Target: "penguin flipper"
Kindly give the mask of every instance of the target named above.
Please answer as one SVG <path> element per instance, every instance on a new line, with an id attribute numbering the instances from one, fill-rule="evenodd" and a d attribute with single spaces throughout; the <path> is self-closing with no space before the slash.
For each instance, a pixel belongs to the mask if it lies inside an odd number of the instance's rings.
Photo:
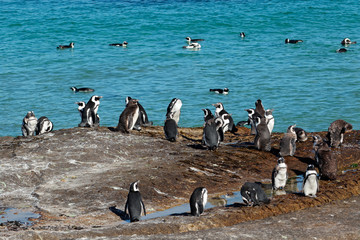
<path id="1" fill-rule="evenodd" d="M 202 202 L 200 200 L 198 203 L 198 211 L 199 215 L 203 213 L 204 211 L 204 207 Z"/>
<path id="2" fill-rule="evenodd" d="M 145 215 L 146 217 L 146 211 L 145 206 L 141 198 L 141 204 L 144 216 Z"/>

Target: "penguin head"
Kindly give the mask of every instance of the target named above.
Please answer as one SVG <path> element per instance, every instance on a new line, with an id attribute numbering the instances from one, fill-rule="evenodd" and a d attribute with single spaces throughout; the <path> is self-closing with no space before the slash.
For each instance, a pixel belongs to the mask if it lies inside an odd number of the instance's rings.
<path id="1" fill-rule="evenodd" d="M 86 106 L 85 102 L 81 101 L 79 102 L 75 102 L 75 104 L 77 104 L 79 106 L 78 109 L 80 112 L 84 107 L 85 109 L 85 104 Z"/>
<path id="2" fill-rule="evenodd" d="M 189 37 L 184 38 L 188 41 L 191 41 L 191 38 Z"/>
<path id="3" fill-rule="evenodd" d="M 315 170 L 315 166 L 313 164 L 309 164 L 306 171 L 313 170 Z"/>
<path id="4" fill-rule="evenodd" d="M 211 117 L 213 117 L 213 115 L 210 109 L 202 109 L 204 113 L 204 118 Z"/>
<path id="5" fill-rule="evenodd" d="M 229 92 L 229 89 L 227 88 L 222 89 L 225 91 L 223 92 Z"/>
<path id="6" fill-rule="evenodd" d="M 269 116 L 272 115 L 272 114 L 274 110 L 275 109 L 267 109 L 265 113 L 265 116 Z"/>
<path id="7" fill-rule="evenodd" d="M 127 105 L 128 106 L 133 106 L 137 105 L 138 101 L 137 99 L 130 99 Z"/>
<path id="8" fill-rule="evenodd" d="M 130 192 L 135 192 L 139 191 L 138 184 L 140 180 L 138 180 L 136 181 L 132 183 L 131 182 L 130 188 Z"/>
<path id="9" fill-rule="evenodd" d="M 74 42 L 70 42 L 69 46 L 72 48 L 74 48 Z"/>
<path id="10" fill-rule="evenodd" d="M 245 37 L 245 33 L 243 32 L 241 32 L 240 35 L 240 37 L 244 38 Z"/>
<path id="11" fill-rule="evenodd" d="M 245 109 L 245 111 L 247 111 L 250 118 L 255 112 L 255 109 L 251 108 L 249 109 Z"/>
<path id="12" fill-rule="evenodd" d="M 74 87 L 69 88 L 73 91 L 77 91 L 77 89 L 78 88 Z"/>
<path id="13" fill-rule="evenodd" d="M 285 38 L 285 43 L 289 43 L 290 41 L 291 40 L 287 38 L 286 40 Z"/>
<path id="14" fill-rule="evenodd" d="M 129 102 L 132 98 L 129 96 L 128 95 L 125 99 L 126 106 L 127 106 Z"/>
<path id="15" fill-rule="evenodd" d="M 221 102 L 217 102 L 219 103 L 211 104 L 216 108 L 222 110 L 224 109 L 223 104 Z"/>
<path id="16" fill-rule="evenodd" d="M 123 46 L 127 46 L 128 44 L 128 42 L 124 41 L 123 44 Z"/>
<path id="17" fill-rule="evenodd" d="M 343 38 L 342 44 L 351 44 L 351 40 L 349 38 L 345 38 L 344 40 Z"/>
<path id="18" fill-rule="evenodd" d="M 101 100 L 102 96 L 93 95 L 90 99 L 89 101 L 95 104 L 95 106 L 98 106 L 100 103 L 100 98 Z"/>
<path id="19" fill-rule="evenodd" d="M 216 130 L 219 130 L 224 124 L 224 123 L 223 119 L 219 118 L 216 118 L 215 121 L 216 126 Z"/>
<path id="20" fill-rule="evenodd" d="M 292 125 L 290 125 L 287 130 L 287 133 L 291 133 L 296 134 L 295 131 L 295 129 L 294 129 L 296 126 L 296 124 Z"/>
<path id="21" fill-rule="evenodd" d="M 277 160 L 278 164 L 285 163 L 285 159 L 282 157 L 281 157 Z"/>

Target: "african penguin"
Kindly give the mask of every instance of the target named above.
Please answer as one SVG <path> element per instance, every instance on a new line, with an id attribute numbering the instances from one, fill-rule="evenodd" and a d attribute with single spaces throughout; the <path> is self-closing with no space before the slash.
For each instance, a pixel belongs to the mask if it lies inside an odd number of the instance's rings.
<path id="1" fill-rule="evenodd" d="M 108 45 L 110 46 L 123 47 L 127 47 L 128 43 L 129 42 L 123 41 L 123 43 L 113 43 Z"/>
<path id="2" fill-rule="evenodd" d="M 273 109 L 268 109 L 265 111 L 265 115 L 267 126 L 271 135 L 272 132 L 274 127 L 274 123 L 275 123 L 274 117 L 272 113 L 273 113 Z"/>
<path id="3" fill-rule="evenodd" d="M 134 127 L 134 129 L 139 130 L 141 130 L 141 126 L 150 126 L 154 123 L 153 122 L 148 120 L 148 117 L 146 112 L 142 105 L 138 102 L 139 110 L 139 115 Z M 128 96 L 125 100 L 126 106 L 132 98 Z"/>
<path id="4" fill-rule="evenodd" d="M 318 165 L 320 178 L 324 180 L 335 180 L 337 177 L 337 160 L 336 155 L 332 153 L 331 149 L 326 142 L 322 141 L 321 137 L 317 135 L 313 136 L 314 139 L 314 143 L 313 148 L 315 152 L 315 159 Z"/>
<path id="5" fill-rule="evenodd" d="M 256 120 L 255 116 L 253 119 L 253 117 L 255 113 L 255 109 L 251 108 L 250 109 L 246 109 L 244 110 L 248 112 L 248 125 L 252 126 L 251 127 L 251 135 L 255 135 L 256 133 L 256 129 L 255 118 Z M 262 117 L 259 114 L 257 115 L 260 117 Z"/>
<path id="6" fill-rule="evenodd" d="M 300 43 L 298 42 L 303 42 L 303 40 L 291 40 L 287 38 L 286 40 L 285 38 L 285 44 L 289 44 L 287 43 L 293 44 Z"/>
<path id="7" fill-rule="evenodd" d="M 328 127 L 328 132 L 327 137 L 330 142 L 330 146 L 333 147 L 340 147 L 343 142 L 344 137 L 344 133 L 347 131 L 349 131 L 353 128 L 351 124 L 343 120 L 337 120 L 333 122 L 332 122 L 329 128 Z"/>
<path id="8" fill-rule="evenodd" d="M 254 141 L 254 144 L 257 149 L 263 151 L 271 151 L 271 135 L 268 128 L 266 123 L 266 119 L 263 117 L 257 117 L 255 121 L 256 127 L 256 133 Z"/>
<path id="9" fill-rule="evenodd" d="M 244 32 L 241 32 L 240 35 L 241 38 L 245 38 L 245 36 L 246 36 Z"/>
<path id="10" fill-rule="evenodd" d="M 95 90 L 91 88 L 81 88 L 71 87 L 70 89 L 75 92 L 94 92 Z"/>
<path id="11" fill-rule="evenodd" d="M 261 187 L 261 183 L 259 183 L 245 182 L 241 188 L 241 190 L 240 190 L 242 198 L 244 202 L 247 206 L 253 206 L 260 205 L 260 203 L 266 203 L 266 204 L 270 202 L 270 199 L 268 199 L 265 193 Z"/>
<path id="12" fill-rule="evenodd" d="M 100 96 L 95 95 L 91 97 L 85 106 L 82 110 L 82 116 L 81 114 L 82 119 L 81 124 L 80 122 L 79 127 L 95 127 L 99 126 L 100 123 L 100 119 L 97 113 L 100 103 L 101 96 Z"/>
<path id="13" fill-rule="evenodd" d="M 190 198 L 190 203 L 191 215 L 199 217 L 204 211 L 206 203 L 207 203 L 208 193 L 207 189 L 203 187 L 197 187 L 193 192 Z"/>
<path id="14" fill-rule="evenodd" d="M 283 189 L 285 187 L 287 179 L 288 179 L 287 168 L 287 166 L 283 157 L 281 157 L 277 160 L 277 164 L 273 170 L 272 175 L 272 188 L 275 190 L 279 189 Z"/>
<path id="15" fill-rule="evenodd" d="M 189 37 L 187 37 L 185 38 L 188 43 L 202 41 L 206 41 L 203 39 L 193 39 Z"/>
<path id="16" fill-rule="evenodd" d="M 76 102 L 74 103 L 78 105 L 78 110 L 80 114 L 80 117 L 82 117 L 83 111 L 86 105 L 87 104 L 83 101 L 79 101 L 81 102 Z"/>
<path id="17" fill-rule="evenodd" d="M 133 129 L 135 125 L 139 115 L 139 111 L 138 100 L 136 99 L 130 99 L 126 107 L 121 114 L 119 118 L 119 120 L 116 130 L 120 131 L 123 133 L 129 133 L 129 131 Z"/>
<path id="18" fill-rule="evenodd" d="M 316 170 L 315 169 L 314 165 L 310 164 L 311 165 L 308 165 L 307 169 L 304 175 L 303 186 L 303 192 L 305 196 L 312 197 L 316 197 L 316 194 L 319 188 L 319 184 Z"/>
<path id="19" fill-rule="evenodd" d="M 229 89 L 227 88 L 223 88 L 225 89 L 210 89 L 210 92 L 214 92 L 218 94 L 222 94 L 227 95 L 229 93 Z"/>
<path id="20" fill-rule="evenodd" d="M 297 137 L 297 141 L 301 142 L 305 142 L 308 139 L 307 134 L 305 130 L 301 128 L 295 127 L 294 129 L 296 133 Z"/>
<path id="21" fill-rule="evenodd" d="M 262 103 L 261 99 L 258 99 L 255 103 L 255 112 L 259 114 L 261 117 L 265 117 L 265 114 L 266 112 Z"/>
<path id="22" fill-rule="evenodd" d="M 38 119 L 36 131 L 36 135 L 42 134 L 47 132 L 51 132 L 53 129 L 53 124 L 47 117 L 43 116 Z"/>
<path id="23" fill-rule="evenodd" d="M 33 111 L 29 111 L 23 119 L 22 127 L 21 128 L 23 137 L 24 136 L 34 136 L 35 134 L 36 129 L 37 125 L 37 121 L 38 121 Z"/>
<path id="24" fill-rule="evenodd" d="M 234 123 L 233 119 L 229 113 L 225 110 L 223 104 L 220 102 L 219 102 L 215 104 L 211 104 L 216 108 L 215 113 L 215 117 L 218 117 L 223 119 L 224 121 L 224 118 L 225 117 L 221 116 L 226 114 L 229 115 L 225 118 L 229 120 L 229 122 L 228 126 L 224 129 L 224 134 L 227 131 L 229 131 L 233 133 L 237 132 L 237 129 Z"/>
<path id="25" fill-rule="evenodd" d="M 74 42 L 70 42 L 70 44 L 68 45 L 60 45 L 56 48 L 59 49 L 70 49 L 74 48 Z"/>
<path id="26" fill-rule="evenodd" d="M 336 52 L 340 53 L 347 52 L 347 49 L 345 48 L 339 48 L 341 49 L 337 49 Z"/>
<path id="27" fill-rule="evenodd" d="M 221 134 L 223 135 L 220 131 L 222 124 L 223 124 L 222 119 L 218 118 L 212 118 L 208 120 L 207 120 L 204 125 L 203 132 L 202 144 L 206 145 L 209 150 L 216 150 L 218 147 L 220 143 L 221 139 Z"/>
<path id="28" fill-rule="evenodd" d="M 204 113 L 204 121 L 205 123 L 209 120 L 214 118 L 214 116 L 211 111 L 210 109 L 202 109 Z"/>
<path id="29" fill-rule="evenodd" d="M 293 156 L 296 150 L 296 144 L 297 136 L 294 129 L 296 125 L 296 124 L 289 126 L 286 133 L 285 133 L 280 142 L 280 156 Z"/>
<path id="30" fill-rule="evenodd" d="M 352 42 L 349 38 L 346 38 L 342 40 L 341 43 L 343 45 L 354 44 L 358 43 L 356 41 Z"/>
<path id="31" fill-rule="evenodd" d="M 135 182 L 131 183 L 130 188 L 125 206 L 125 212 L 129 214 L 130 216 L 130 222 L 134 222 L 139 221 L 142 214 L 146 216 L 146 211 L 144 203 L 143 203 L 141 195 L 138 186 L 139 180 Z"/>
<path id="32" fill-rule="evenodd" d="M 175 120 L 171 118 L 167 118 L 165 121 L 164 126 L 164 131 L 166 139 L 172 142 L 175 142 L 177 138 L 178 134 L 178 127 Z"/>
<path id="33" fill-rule="evenodd" d="M 180 117 L 181 111 L 180 111 L 182 106 L 182 102 L 181 100 L 177 98 L 173 98 L 169 104 L 167 109 L 166 118 L 171 118 L 175 120 L 176 124 L 178 124 Z"/>

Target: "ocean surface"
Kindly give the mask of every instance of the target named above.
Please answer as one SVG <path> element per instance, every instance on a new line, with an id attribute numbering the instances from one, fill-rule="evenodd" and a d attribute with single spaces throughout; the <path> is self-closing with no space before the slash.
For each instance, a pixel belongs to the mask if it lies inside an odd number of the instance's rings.
<path id="1" fill-rule="evenodd" d="M 103 96 L 98 113 L 101 119 L 100 126 L 116 126 L 120 115 L 125 106 L 125 96 L 136 97 L 146 110 L 151 121 L 156 125 L 163 125 L 167 107 L 173 97 L 180 98 L 183 103 L 179 127 L 203 126 L 203 108 L 214 110 L 213 103 L 222 102 L 236 122 L 248 119 L 244 109 L 253 107 L 256 100 L 261 98 L 266 109 L 274 108 L 275 126 L 274 131 L 285 132 L 288 126 L 294 123 L 308 131 L 326 131 L 332 121 L 342 119 L 352 123 L 355 130 L 360 128 L 360 2 L 356 0 L 333 1 L 277 0 L 182 1 L 178 0 L 158 1 L 83 0 L 63 1 L 46 0 L 32 1 L 2 0 L 0 7 L 0 56 L 0 120 L 0 136 L 20 136 L 22 120 L 28 111 L 34 111 L 36 117 L 47 116 L 54 124 L 54 129 L 78 127 L 80 118 L 75 101 L 88 101 L 93 94 Z M 187 36 L 205 39 L 200 50 L 196 51 L 183 48 Z M 347 47 L 347 53 L 336 53 L 337 49 L 344 47 L 339 43 L 346 37 L 358 42 Z M 95 93 L 75 93 L 70 90 L 71 86 L 95 88 Z M 210 88 L 226 88 L 230 89 L 229 95 L 220 95 L 209 92 Z M 75 42 L 75 49 L 57 50 L 58 45 L 65 45 Z M 127 48 L 109 46 L 109 44 L 124 41 L 129 43 Z M 297 44 L 284 44 L 286 38 L 304 40 Z M 240 32 L 245 32 L 246 38 L 239 37 Z"/>

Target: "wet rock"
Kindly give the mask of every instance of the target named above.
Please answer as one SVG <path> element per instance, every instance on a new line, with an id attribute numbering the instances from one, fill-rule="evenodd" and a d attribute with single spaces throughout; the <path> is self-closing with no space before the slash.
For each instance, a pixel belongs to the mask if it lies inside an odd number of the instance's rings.
<path id="1" fill-rule="evenodd" d="M 248 128 L 238 128 L 237 134 L 225 133 L 225 140 L 216 151 L 208 151 L 201 146 L 202 128 L 179 128 L 179 137 L 176 143 L 165 140 L 162 127 L 143 127 L 140 132 L 132 132 L 126 135 L 104 127 L 63 129 L 42 135 L 30 137 L 0 137 L 0 152 L 1 156 L 0 177 L 1 205 L 18 208 L 30 208 L 42 215 L 28 231 L 16 231 L 10 234 L 0 231 L 15 239 L 40 237 L 44 239 L 89 238 L 101 237 L 112 238 L 131 236 L 135 234 L 139 236 L 156 236 L 162 234 L 176 234 L 182 232 L 199 231 L 230 226 L 251 220 L 262 219 L 325 204 L 338 199 L 344 199 L 360 194 L 358 165 L 360 161 L 359 131 L 346 132 L 345 142 L 333 152 L 343 157 L 338 158 L 338 175 L 336 181 L 320 181 L 320 189 L 316 199 L 309 199 L 295 193 L 273 197 L 270 204 L 248 208 L 237 205 L 207 209 L 200 218 L 194 218 L 184 215 L 164 217 L 128 224 L 108 208 L 124 209 L 129 183 L 140 179 L 143 199 L 149 213 L 162 210 L 188 202 L 189 197 L 194 189 L 200 185 L 206 187 L 211 198 L 231 192 L 239 191 L 242 184 L 248 181 L 256 181 L 265 182 L 269 180 L 279 152 L 279 144 L 283 134 L 279 133 L 272 133 L 272 152 L 259 151 L 250 143 L 253 139 Z M 303 173 L 309 163 L 315 163 L 311 140 L 298 143 L 295 155 L 285 157 L 290 178 Z M 324 137 L 326 132 L 317 133 Z"/>

